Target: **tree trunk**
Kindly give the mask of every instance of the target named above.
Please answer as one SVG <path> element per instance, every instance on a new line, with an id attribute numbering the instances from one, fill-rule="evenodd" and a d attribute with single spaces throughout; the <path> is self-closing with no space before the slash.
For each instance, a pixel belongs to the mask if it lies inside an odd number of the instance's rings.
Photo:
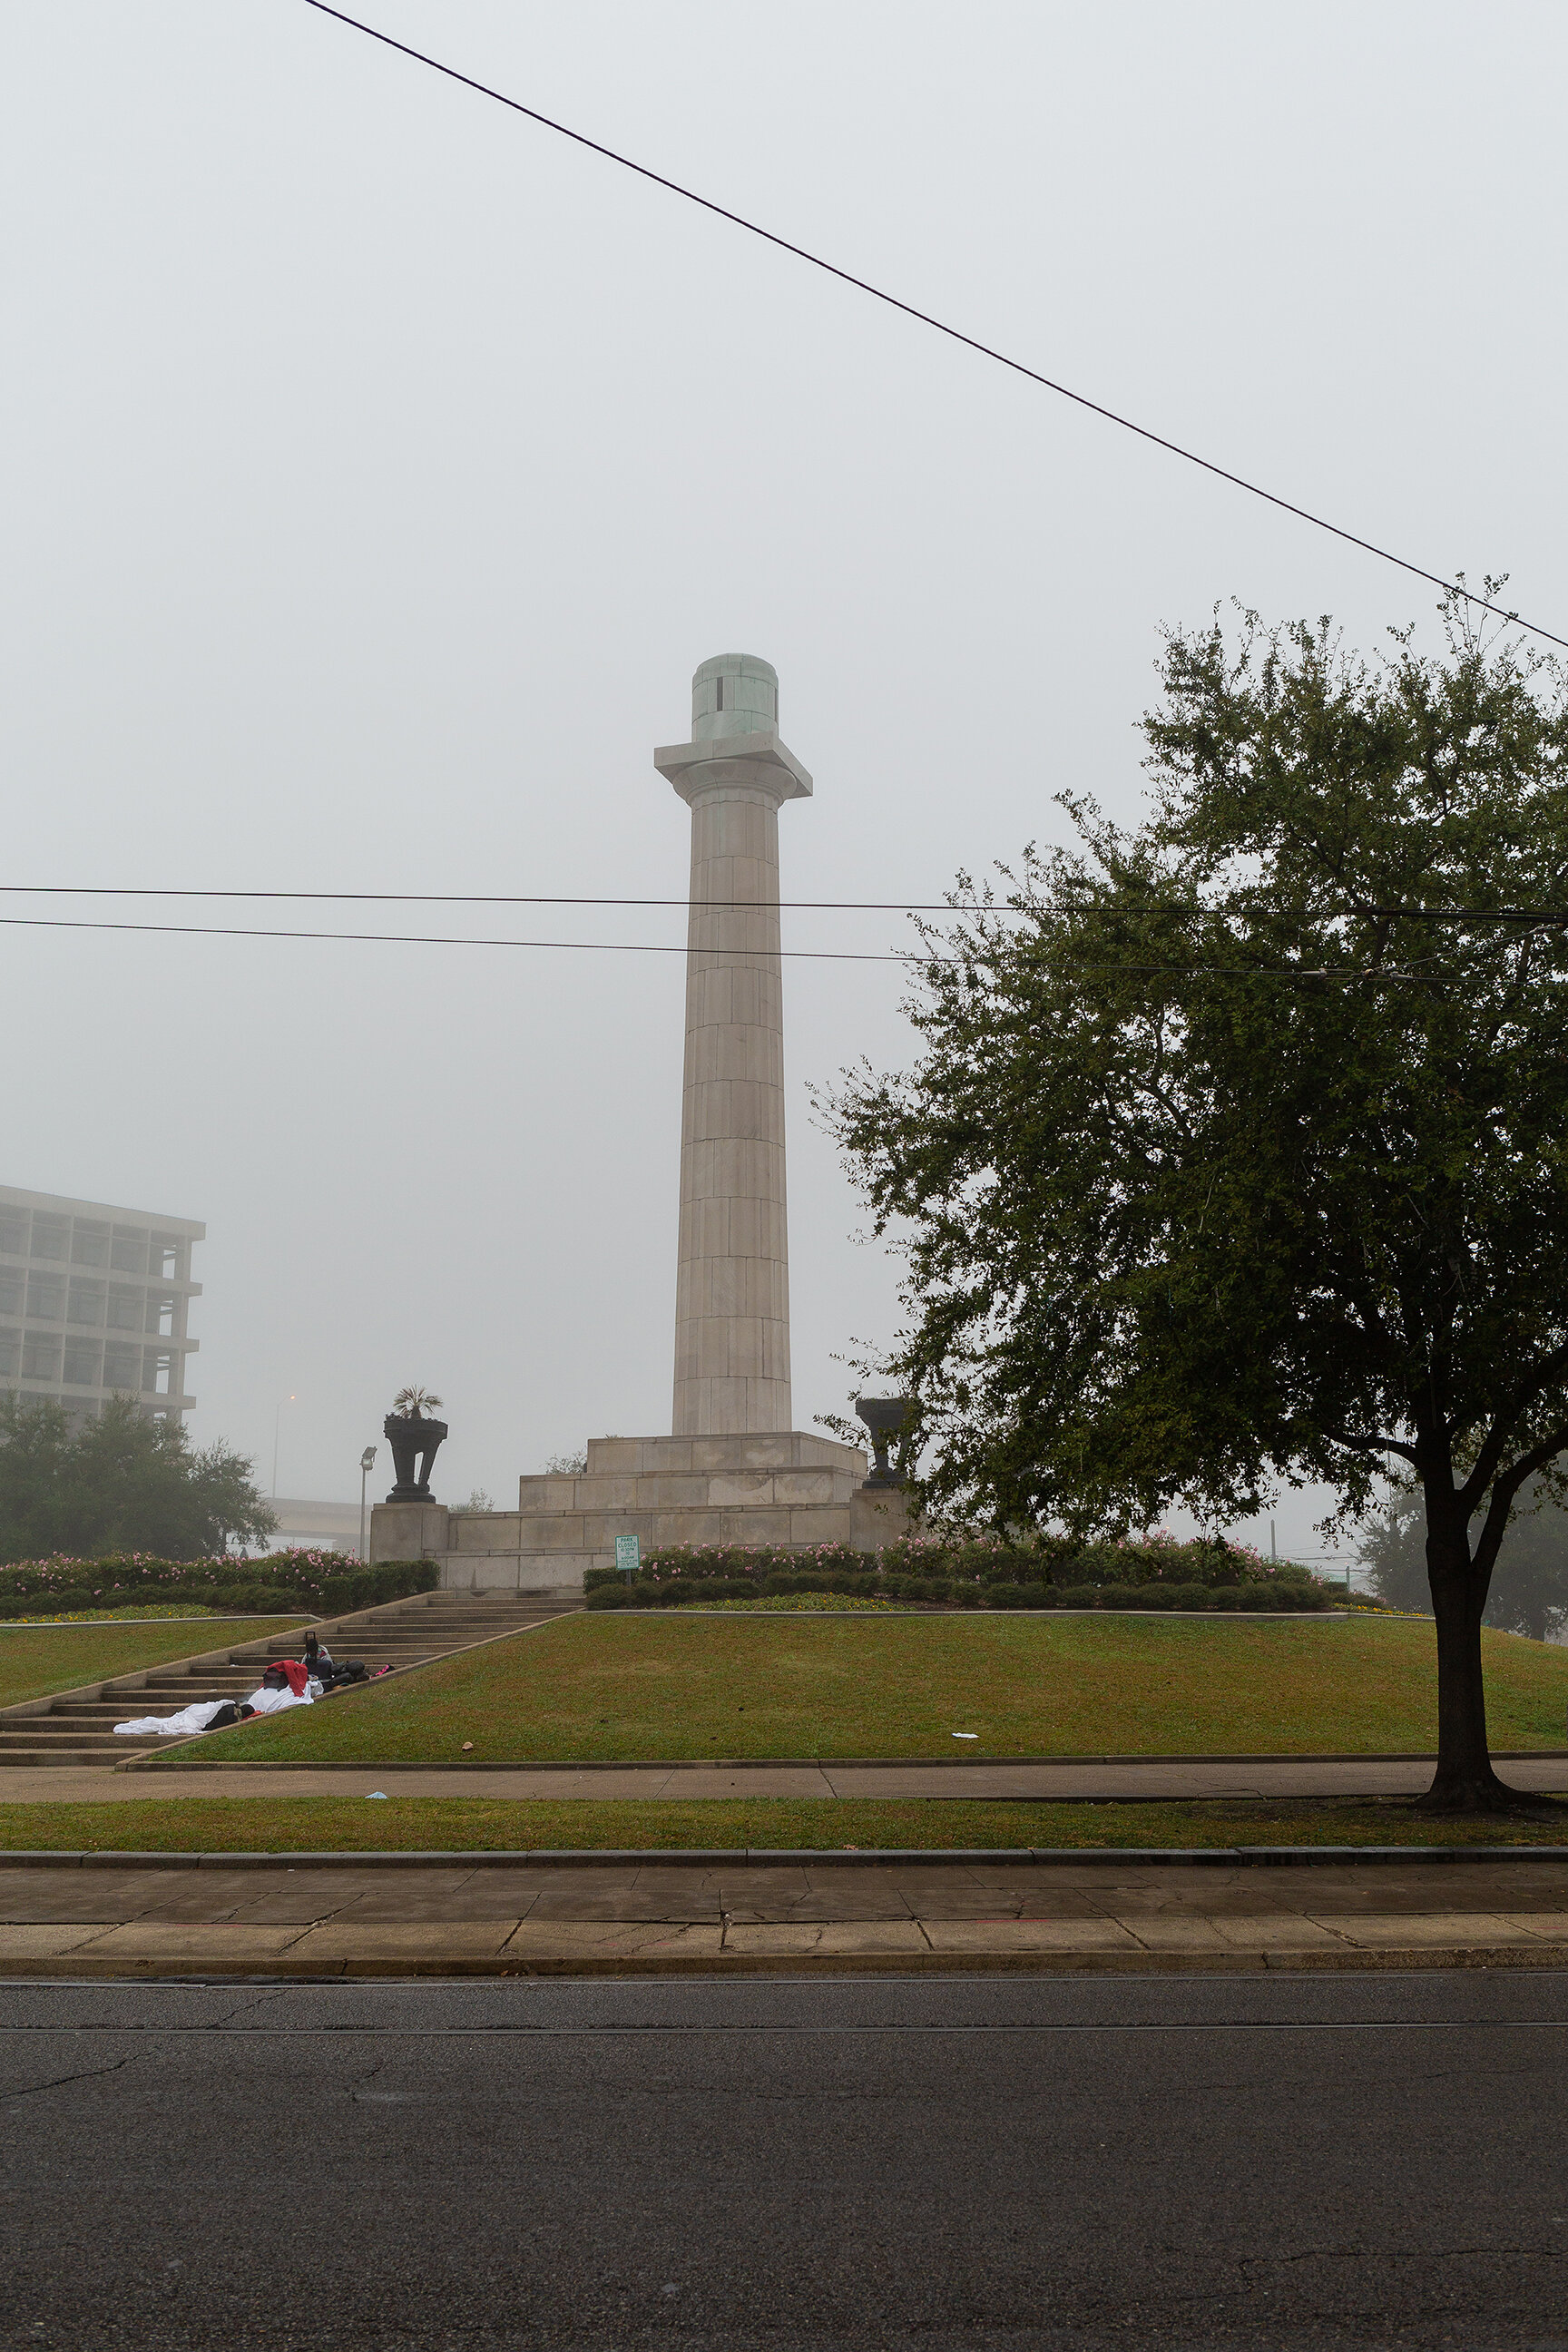
<path id="1" fill-rule="evenodd" d="M 1450 1488 L 1446 1499 L 1426 1493 L 1427 1560 L 1438 1653 L 1438 1727 L 1437 1762 L 1434 1780 L 1420 1802 L 1426 1810 L 1447 1812 L 1486 1812 L 1505 1811 L 1519 1801 L 1519 1795 L 1498 1778 L 1492 1767 L 1488 1743 L 1480 1633 L 1489 1577 L 1478 1571 L 1470 1558 L 1468 1524 Z"/>

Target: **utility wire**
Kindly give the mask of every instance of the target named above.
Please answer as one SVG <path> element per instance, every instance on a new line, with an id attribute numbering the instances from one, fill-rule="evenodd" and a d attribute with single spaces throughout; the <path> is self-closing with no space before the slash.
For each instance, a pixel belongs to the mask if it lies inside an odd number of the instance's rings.
<path id="1" fill-rule="evenodd" d="M 481 947 L 607 952 L 646 952 L 687 956 L 687 943 L 613 942 L 577 940 L 505 939 L 470 935 L 416 935 L 147 923 L 52 918 L 0 916 L 0 926 L 21 928 L 46 928 L 182 936 Z M 726 949 L 699 948 L 697 953 L 751 954 L 797 960 L 907 962 L 907 954 L 763 949 Z"/>
<path id="2" fill-rule="evenodd" d="M 1285 512 L 1483 610 L 1567 650 L 1568 639 L 1473 593 L 1459 581 L 1447 579 L 1279 495 L 1089 397 L 777 233 L 635 160 L 321 0 L 306 0 L 306 5 L 349 27 L 724 220 L 1093 414 Z"/>
<path id="3" fill-rule="evenodd" d="M 790 901 L 725 898 L 656 898 L 305 890 L 149 886 L 35 886 L 0 883 L 0 895 L 79 896 L 346 903 L 678 908 L 731 911 L 775 906 L 784 910 L 961 914 L 1026 914 L 1032 910 L 1005 900 L 921 902 Z M 1263 907 L 1249 911 L 1277 915 L 1294 914 L 1310 920 L 1370 919 L 1535 924 L 1568 921 L 1568 908 L 1442 908 L 1368 904 L 1331 908 Z M 1193 916 L 1224 914 L 1228 910 L 1186 902 L 1142 902 L 1115 909 L 1125 914 Z"/>
<path id="4" fill-rule="evenodd" d="M 1005 906 L 981 901 L 899 902 L 805 901 L 676 898 L 626 898 L 525 894 L 479 894 L 175 887 L 157 886 L 31 886 L 0 883 L 0 893 L 33 896 L 93 896 L 410 904 L 733 909 L 764 906 L 803 910 L 931 913 L 1007 911 Z"/>
<path id="5" fill-rule="evenodd" d="M 0 916 L 0 927 L 59 929 L 120 933 L 360 943 L 437 945 L 519 950 L 531 949 L 574 951 L 750 956 L 795 960 L 896 963 L 908 968 L 952 967 L 963 959 L 918 952 L 833 951 L 700 946 L 689 950 L 686 944 L 508 939 L 471 935 L 389 934 L 301 929 L 143 923 L 67 918 Z M 1366 966 L 1332 967 L 1163 964 L 1074 961 L 1068 968 L 1088 975 L 1147 975 L 1248 981 L 1271 978 L 1284 981 L 1366 979 L 1382 983 L 1428 979 L 1433 975 L 1420 969 Z"/>

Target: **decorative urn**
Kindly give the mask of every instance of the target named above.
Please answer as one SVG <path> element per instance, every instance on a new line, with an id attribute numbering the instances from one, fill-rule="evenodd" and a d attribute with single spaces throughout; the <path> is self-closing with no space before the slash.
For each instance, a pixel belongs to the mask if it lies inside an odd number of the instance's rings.
<path id="1" fill-rule="evenodd" d="M 873 1469 L 864 1484 L 866 1488 L 898 1488 L 904 1483 L 900 1470 L 889 1465 L 889 1455 L 890 1443 L 906 1428 L 911 1402 L 905 1397 L 878 1399 L 863 1398 L 857 1400 L 855 1412 L 870 1433 L 874 1453 Z"/>
<path id="2" fill-rule="evenodd" d="M 384 1432 L 392 1450 L 396 1481 L 386 1499 L 390 1502 L 431 1500 L 430 1472 L 438 1447 L 448 1434 L 447 1423 L 430 1416 L 426 1408 L 440 1404 L 440 1399 L 422 1391 L 404 1391 L 395 1402 L 395 1410 L 384 1420 Z"/>

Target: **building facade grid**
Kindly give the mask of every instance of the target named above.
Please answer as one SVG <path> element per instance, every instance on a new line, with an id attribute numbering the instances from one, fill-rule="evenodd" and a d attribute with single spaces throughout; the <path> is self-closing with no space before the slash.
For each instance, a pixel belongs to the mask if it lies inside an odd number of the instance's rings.
<path id="1" fill-rule="evenodd" d="M 187 1329 L 190 1301 L 202 1292 L 191 1275 L 192 1246 L 206 1235 L 204 1223 L 0 1185 L 0 1391 L 16 1391 L 27 1403 L 45 1400 L 63 1405 L 75 1423 L 97 1415 L 112 1394 L 131 1394 L 148 1417 L 183 1419 L 196 1402 L 187 1389 L 187 1360 L 199 1345 Z"/>

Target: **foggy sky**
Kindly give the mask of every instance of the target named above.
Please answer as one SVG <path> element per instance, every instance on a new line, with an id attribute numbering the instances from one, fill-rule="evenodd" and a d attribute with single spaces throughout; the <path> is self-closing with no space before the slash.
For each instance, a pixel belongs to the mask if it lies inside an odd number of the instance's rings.
<path id="1" fill-rule="evenodd" d="M 1051 794 L 1068 787 L 1133 820 L 1162 624 L 1195 625 L 1232 595 L 1276 618 L 1332 611 L 1359 642 L 1413 618 L 1432 641 L 1435 595 L 289 0 L 13 0 L 0 10 L 0 165 L 5 209 L 0 749 L 6 883 L 669 896 L 685 891 L 689 819 L 649 755 L 689 733 L 690 672 L 710 654 L 743 649 L 777 665 L 783 735 L 817 786 L 780 817 L 785 898 L 938 899 L 955 874 L 1062 836 Z M 1564 14 L 1548 5 L 1209 5 L 731 0 L 363 0 L 374 21 L 1436 572 L 1508 570 L 1520 608 L 1568 633 L 1562 477 Z M 356 1499 L 359 1454 L 405 1380 L 437 1389 L 452 1429 L 437 1492 L 512 1498 L 516 1475 L 591 1435 L 669 1428 L 683 989 L 681 957 L 124 936 L 4 929 L 4 1181 L 205 1219 L 193 1429 L 254 1453 L 266 1487 L 281 1400 L 280 1492 Z M 863 1052 L 883 1066 L 909 1056 L 896 966 L 785 965 L 795 1425 L 846 1404 L 841 1351 L 895 1334 L 895 1263 L 856 1239 L 860 1214 L 804 1090 Z M 95 910 L 138 919 L 680 943 L 679 910 L 201 908 L 170 901 Z M 903 938 L 897 916 L 792 914 L 785 945 L 887 950 Z M 1312 1544 L 1300 1499 L 1279 1507 L 1282 1541 Z"/>

